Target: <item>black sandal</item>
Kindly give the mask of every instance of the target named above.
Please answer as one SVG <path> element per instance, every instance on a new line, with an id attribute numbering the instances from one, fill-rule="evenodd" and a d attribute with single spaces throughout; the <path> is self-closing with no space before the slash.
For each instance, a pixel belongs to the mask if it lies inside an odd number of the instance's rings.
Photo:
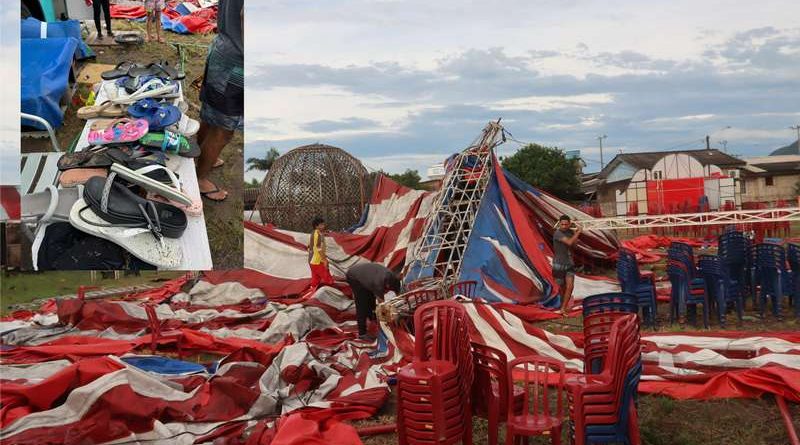
<path id="1" fill-rule="evenodd" d="M 201 191 L 200 193 L 202 197 L 215 202 L 221 202 L 226 200 L 229 194 L 230 193 L 226 191 L 221 189 L 215 184 L 215 186 L 214 190 L 203 192 Z M 209 196 L 210 195 L 215 193 L 219 193 L 220 192 L 225 192 L 225 197 L 221 199 L 216 199 Z"/>

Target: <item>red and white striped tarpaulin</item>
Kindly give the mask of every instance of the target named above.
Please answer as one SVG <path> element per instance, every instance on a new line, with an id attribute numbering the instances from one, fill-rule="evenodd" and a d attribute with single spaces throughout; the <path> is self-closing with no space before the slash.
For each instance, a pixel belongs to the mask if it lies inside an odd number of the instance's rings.
<path id="1" fill-rule="evenodd" d="M 210 443 L 217 439 L 237 443 L 302 443 L 312 438 L 329 443 L 358 443 L 353 429 L 339 421 L 372 416 L 388 397 L 387 377 L 410 358 L 414 339 L 404 328 L 382 326 L 386 340 L 377 346 L 357 340 L 354 307 L 350 296 L 330 287 L 291 299 L 267 299 L 262 291 L 233 280 L 215 284 L 203 280 L 181 291 L 185 278 L 122 300 L 67 300 L 44 304 L 40 311 L 16 313 L 0 322 L 0 385 L 0 442 L 5 443 L 124 443 L 167 440 L 177 443 Z M 642 333 L 644 370 L 639 390 L 682 398 L 757 397 L 766 391 L 800 403 L 800 333 L 705 332 L 701 333 Z M 582 335 L 578 333 L 553 333 L 536 326 L 535 321 L 554 317 L 552 312 L 538 307 L 462 300 L 473 323 L 472 339 L 501 349 L 511 357 L 535 353 L 562 360 L 573 373 L 582 371 Z"/>

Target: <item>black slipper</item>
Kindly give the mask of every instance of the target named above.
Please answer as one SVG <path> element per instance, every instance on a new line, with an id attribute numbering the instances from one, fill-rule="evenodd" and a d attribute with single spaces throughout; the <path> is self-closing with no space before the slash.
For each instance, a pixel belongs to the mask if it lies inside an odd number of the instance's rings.
<path id="1" fill-rule="evenodd" d="M 123 61 L 116 65 L 114 69 L 106 71 L 101 73 L 101 78 L 105 80 L 110 80 L 120 78 L 128 75 L 130 69 L 137 66 L 134 62 L 128 61 Z"/>
<path id="2" fill-rule="evenodd" d="M 215 202 L 221 202 L 226 200 L 229 194 L 228 192 L 220 189 L 216 184 L 214 190 L 203 192 L 201 191 L 200 193 L 202 197 Z M 213 198 L 208 195 L 212 194 L 217 193 L 224 191 L 226 193 L 224 198 L 220 199 Z"/>

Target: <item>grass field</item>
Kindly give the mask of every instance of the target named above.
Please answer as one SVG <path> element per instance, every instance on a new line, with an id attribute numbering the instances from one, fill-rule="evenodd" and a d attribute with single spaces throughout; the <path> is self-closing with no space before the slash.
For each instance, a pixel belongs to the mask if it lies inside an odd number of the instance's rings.
<path id="1" fill-rule="evenodd" d="M 679 401 L 659 396 L 639 395 L 639 413 L 641 438 L 644 445 L 783 445 L 788 444 L 788 438 L 777 407 L 772 399 L 743 400 Z M 378 418 L 354 423 L 356 427 L 384 424 L 394 422 L 394 403 L 387 405 Z M 475 418 L 473 422 L 474 445 L 488 445 L 488 423 L 483 419 Z M 364 445 L 392 445 L 397 443 L 396 433 L 364 438 Z M 795 427 L 800 431 L 800 405 L 790 405 Z M 549 437 L 536 437 L 529 440 L 532 445 L 551 444 Z M 506 443 L 502 426 L 499 434 L 500 444 Z M 565 426 L 562 443 L 568 444 Z"/>
<path id="2" fill-rule="evenodd" d="M 174 278 L 184 274 L 184 272 L 171 272 L 142 271 L 140 276 L 129 275 L 116 279 L 102 279 L 98 273 L 98 279 L 92 283 L 90 271 L 49 271 L 47 272 L 26 272 L 0 276 L 0 313 L 7 314 L 10 310 L 12 305 L 27 303 L 33 300 L 71 294 L 75 294 L 79 285 L 90 285 L 105 288 L 115 288 L 149 284 L 156 285 L 160 282 Z"/>

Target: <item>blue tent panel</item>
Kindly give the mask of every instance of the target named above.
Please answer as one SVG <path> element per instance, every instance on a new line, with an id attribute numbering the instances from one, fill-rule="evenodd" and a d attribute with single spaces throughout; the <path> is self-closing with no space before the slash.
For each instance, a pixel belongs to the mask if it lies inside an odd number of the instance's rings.
<path id="1" fill-rule="evenodd" d="M 82 39 L 80 22 L 76 20 L 70 20 L 54 22 L 42 22 L 34 18 L 30 17 L 21 21 L 20 28 L 21 38 L 26 39 L 37 39 L 42 38 L 43 29 L 45 33 L 45 38 L 58 38 L 71 37 L 78 40 L 78 59 L 93 57 L 94 53 Z"/>
<path id="2" fill-rule="evenodd" d="M 75 38 L 24 39 L 20 40 L 21 64 L 21 112 L 39 116 L 46 120 L 55 128 L 61 127 L 63 120 L 63 116 L 60 106 L 60 101 L 67 89 L 71 63 L 78 44 Z M 22 124 L 43 129 L 39 124 L 22 119 Z"/>
<path id="3" fill-rule="evenodd" d="M 205 372 L 206 368 L 202 365 L 195 363 L 178 360 L 165 357 L 155 356 L 127 356 L 120 359 L 128 364 L 149 372 L 171 375 L 183 375 L 201 373 Z"/>

